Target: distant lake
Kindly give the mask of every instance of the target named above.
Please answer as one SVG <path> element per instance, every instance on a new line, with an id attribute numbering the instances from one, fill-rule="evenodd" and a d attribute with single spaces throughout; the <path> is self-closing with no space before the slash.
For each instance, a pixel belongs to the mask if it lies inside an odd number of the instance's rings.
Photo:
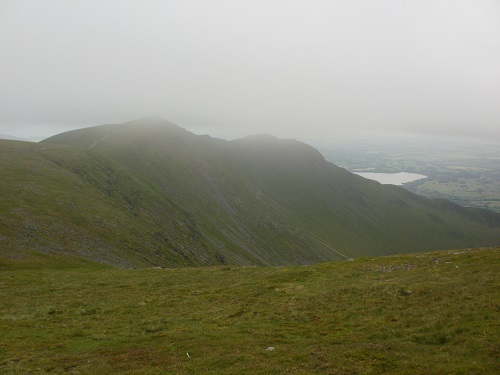
<path id="1" fill-rule="evenodd" d="M 393 173 L 384 173 L 362 172 L 351 172 L 365 178 L 377 181 L 382 184 L 390 184 L 399 186 L 403 184 L 425 178 L 427 178 L 427 176 L 419 174 L 403 172 Z"/>

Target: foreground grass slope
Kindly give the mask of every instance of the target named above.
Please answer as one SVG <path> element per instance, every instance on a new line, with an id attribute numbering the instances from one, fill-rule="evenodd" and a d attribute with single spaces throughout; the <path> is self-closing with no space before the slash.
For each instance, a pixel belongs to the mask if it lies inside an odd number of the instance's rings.
<path id="1" fill-rule="evenodd" d="M 274 268 L 221 266 L 211 268 L 120 270 L 74 258 L 33 255 L 22 260 L 0 259 L 0 373 L 81 373 L 182 374 L 186 373 L 229 374 L 305 374 L 318 373 L 363 374 L 386 372 L 414 374 L 468 374 L 472 373 L 493 374 L 498 373 L 500 342 L 498 321 L 500 248 L 483 248 L 360 259 L 312 266 Z"/>

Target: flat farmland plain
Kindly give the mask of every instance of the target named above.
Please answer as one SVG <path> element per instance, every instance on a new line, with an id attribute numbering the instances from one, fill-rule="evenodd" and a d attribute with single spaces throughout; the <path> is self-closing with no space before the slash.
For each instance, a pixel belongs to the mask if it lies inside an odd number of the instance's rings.
<path id="1" fill-rule="evenodd" d="M 438 139 L 423 137 L 406 138 L 398 137 L 381 138 L 366 140 L 359 139 L 353 140 L 337 140 L 324 142 L 316 145 L 328 160 L 351 171 L 360 170 L 383 173 L 407 172 L 427 175 L 426 179 L 410 182 L 403 185 L 406 189 L 423 196 L 430 198 L 443 198 L 464 206 L 484 208 L 500 212 L 500 144 L 493 142 L 482 142 L 471 140 L 444 138 Z"/>

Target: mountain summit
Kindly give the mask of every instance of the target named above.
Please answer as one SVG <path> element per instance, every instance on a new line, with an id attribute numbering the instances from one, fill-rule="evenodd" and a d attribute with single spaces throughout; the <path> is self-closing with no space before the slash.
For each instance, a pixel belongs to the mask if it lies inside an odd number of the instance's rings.
<path id="1" fill-rule="evenodd" d="M 123 267 L 221 264 L 264 265 L 306 264 L 353 257 L 465 247 L 495 245 L 500 244 L 500 215 L 486 210 L 466 208 L 444 201 L 426 199 L 395 186 L 386 186 L 355 175 L 326 161 L 316 149 L 302 142 L 261 135 L 230 141 L 194 134 L 168 121 L 154 117 L 118 124 L 104 125 L 62 133 L 35 144 L 1 140 L 2 159 L 0 169 L 5 177 L 0 189 L 0 214 L 2 218 L 2 254 L 17 257 L 28 251 L 67 253 Z"/>

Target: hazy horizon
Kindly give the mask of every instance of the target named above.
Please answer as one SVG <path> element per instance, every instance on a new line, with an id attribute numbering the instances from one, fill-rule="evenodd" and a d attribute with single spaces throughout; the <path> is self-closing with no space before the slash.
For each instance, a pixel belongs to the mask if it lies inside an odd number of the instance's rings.
<path id="1" fill-rule="evenodd" d="M 109 123 L 119 123 L 150 115 L 158 115 L 191 131 L 233 137 L 265 132 L 281 137 L 304 139 L 377 134 L 392 134 L 463 137 L 500 141 L 500 2 L 483 0 L 467 1 L 438 0 L 413 2 L 393 0 L 371 1 L 204 1 L 48 1 L 6 0 L 0 3 L 0 42 L 3 54 L 0 64 L 0 133 L 21 137 L 43 138 L 67 130 Z"/>
<path id="2" fill-rule="evenodd" d="M 370 144 L 376 147 L 385 147 L 389 145 L 393 146 L 399 144 L 402 148 L 406 145 L 433 145 L 441 147 L 447 145 L 473 145 L 500 144 L 500 138 L 493 138 L 456 135 L 446 135 L 392 132 L 365 131 L 361 132 L 345 132 L 328 136 L 323 136 L 316 134 L 294 134 L 285 130 L 279 132 L 263 131 L 259 132 L 241 128 L 233 129 L 213 127 L 188 127 L 181 124 L 175 124 L 197 135 L 205 135 L 226 140 L 233 140 L 257 134 L 269 134 L 281 139 L 295 139 L 307 143 L 321 151 L 327 150 L 335 146 L 358 146 Z M 87 126 L 65 126 L 61 125 L 45 126 L 25 126 L 12 128 L 12 132 L 0 132 L 0 139 L 8 139 L 35 142 L 41 141 L 55 135 L 69 131 L 107 124 L 92 124 Z"/>

